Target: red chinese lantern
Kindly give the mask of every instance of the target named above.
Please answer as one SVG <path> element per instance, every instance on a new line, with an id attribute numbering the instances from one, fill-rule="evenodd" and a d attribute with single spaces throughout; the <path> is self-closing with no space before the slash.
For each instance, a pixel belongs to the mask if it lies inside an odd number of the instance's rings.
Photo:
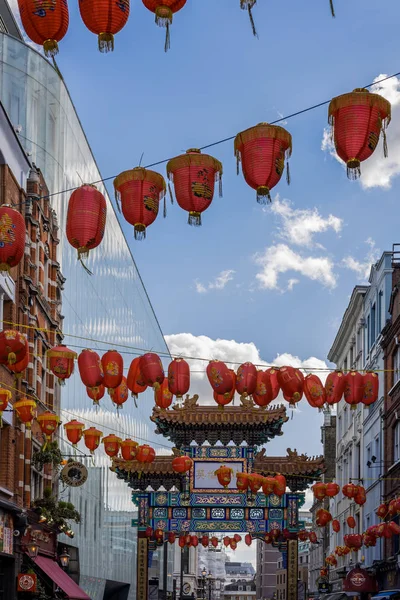
<path id="1" fill-rule="evenodd" d="M 252 537 L 250 533 L 249 533 L 247 534 L 246 534 L 245 538 L 245 542 L 247 546 L 251 546 L 252 544 Z"/>
<path id="2" fill-rule="evenodd" d="M 126 439 L 126 440 L 121 441 L 120 445 L 121 447 L 121 452 L 123 459 L 128 461 L 136 459 L 137 451 L 139 445 L 137 442 L 130 439 Z"/>
<path id="3" fill-rule="evenodd" d="M 54 57 L 58 52 L 58 42 L 62 40 L 68 30 L 69 20 L 68 6 L 66 0 L 54 0 L 51 2 L 37 2 L 37 0 L 18 0 L 18 4 L 22 23 L 25 31 L 29 38 L 35 43 L 43 46 L 46 57 Z"/>
<path id="4" fill-rule="evenodd" d="M 190 387 L 190 371 L 188 363 L 182 359 L 175 359 L 169 364 L 168 371 L 168 385 L 170 392 L 178 398 L 180 398 L 188 392 Z"/>
<path id="5" fill-rule="evenodd" d="M 326 485 L 326 496 L 329 496 L 327 497 L 332 498 L 336 496 L 340 491 L 340 487 L 337 483 L 331 482 Z"/>
<path id="6" fill-rule="evenodd" d="M 14 403 L 13 408 L 17 414 L 18 417 L 21 422 L 24 423 L 27 429 L 31 429 L 32 422 L 36 415 L 36 409 L 37 405 L 34 401 L 27 398 L 23 398 Z"/>
<path id="7" fill-rule="evenodd" d="M 11 391 L 1 388 L 0 389 L 0 429 L 2 426 L 2 415 L 4 411 L 8 408 L 8 405 L 11 399 L 12 395 Z"/>
<path id="8" fill-rule="evenodd" d="M 147 353 L 141 357 L 140 364 L 140 370 L 142 374 L 145 384 L 153 387 L 157 387 L 158 383 L 160 386 L 164 380 L 164 372 L 162 363 L 160 358 L 157 354 L 153 353 Z"/>
<path id="9" fill-rule="evenodd" d="M 173 14 L 177 12 L 183 8 L 187 0 L 142 0 L 145 7 L 155 14 L 155 21 L 158 26 L 166 28 L 166 34 L 165 45 L 164 49 L 166 53 L 170 47 L 170 35 L 169 28 L 173 21 Z"/>
<path id="10" fill-rule="evenodd" d="M 264 477 L 263 481 L 262 486 L 263 493 L 267 496 L 273 494 L 275 491 L 276 481 L 275 477 L 267 476 L 268 477 Z"/>
<path id="11" fill-rule="evenodd" d="M 348 516 L 350 517 L 347 517 L 346 521 L 349 528 L 354 529 L 356 526 L 356 521 L 354 517 L 352 516 Z"/>
<path id="12" fill-rule="evenodd" d="M 176 534 L 173 532 L 169 532 L 168 535 L 168 543 L 173 544 L 175 543 L 176 539 Z"/>
<path id="13" fill-rule="evenodd" d="M 314 408 L 322 408 L 326 401 L 326 394 L 325 389 L 319 377 L 313 374 L 310 374 L 305 377 L 304 382 L 304 393 L 309 404 Z"/>
<path id="14" fill-rule="evenodd" d="M 205 154 L 201 154 L 201 151 L 197 149 L 189 149 L 185 154 L 174 158 L 167 163 L 167 174 L 169 179 L 173 181 L 176 199 L 178 204 L 181 208 L 189 213 L 188 218 L 188 225 L 201 226 L 201 213 L 205 211 L 210 205 L 213 198 L 215 181 L 219 180 L 220 184 L 220 197 L 222 194 L 222 165 L 217 159 Z"/>
<path id="15" fill-rule="evenodd" d="M 330 512 L 324 509 L 319 509 L 316 514 L 316 520 L 317 526 L 324 526 L 328 524 L 332 519 Z"/>
<path id="16" fill-rule="evenodd" d="M 100 400 L 104 397 L 105 393 L 105 387 L 103 384 L 99 384 L 101 385 L 92 388 L 88 387 L 86 387 L 86 391 L 88 396 L 93 400 L 93 405 L 98 405 Z"/>
<path id="17" fill-rule="evenodd" d="M 127 400 L 129 395 L 126 378 L 124 376 L 120 385 L 116 388 L 109 388 L 110 396 L 112 401 L 117 407 L 119 410 Z"/>
<path id="18" fill-rule="evenodd" d="M 193 461 L 190 457 L 186 456 L 177 456 L 179 457 L 175 457 L 172 461 L 172 468 L 176 473 L 183 474 L 190 471 L 193 465 Z"/>
<path id="19" fill-rule="evenodd" d="M 121 443 L 122 440 L 114 434 L 110 434 L 102 439 L 102 443 L 104 444 L 104 449 L 106 454 L 111 458 L 117 456 L 119 452 Z"/>
<path id="20" fill-rule="evenodd" d="M 344 392 L 345 384 L 345 378 L 344 374 L 340 371 L 335 371 L 328 374 L 325 384 L 326 399 L 327 405 L 333 405 L 338 403 L 342 397 Z"/>
<path id="21" fill-rule="evenodd" d="M 88 349 L 83 349 L 78 358 L 78 366 L 82 382 L 86 387 L 91 388 L 99 387 L 103 382 L 104 377 L 102 365 L 99 355 L 95 351 Z"/>
<path id="22" fill-rule="evenodd" d="M 221 395 L 229 394 L 233 388 L 233 382 L 231 373 L 226 364 L 221 361 L 215 360 L 209 362 L 206 369 L 206 373 L 211 386 L 216 394 Z"/>
<path id="23" fill-rule="evenodd" d="M 84 442 L 87 448 L 90 450 L 91 454 L 94 454 L 94 451 L 98 448 L 102 436 L 102 432 L 98 430 L 94 427 L 91 427 L 83 431 Z"/>
<path id="24" fill-rule="evenodd" d="M 78 252 L 78 259 L 82 262 L 82 258 L 88 256 L 89 251 L 99 246 L 103 238 L 105 229 L 107 208 L 104 195 L 100 192 L 92 185 L 83 185 L 72 193 L 68 205 L 66 229 L 67 238 L 69 242 Z"/>
<path id="25" fill-rule="evenodd" d="M 201 539 L 201 543 L 203 547 L 207 548 L 209 545 L 209 537 L 207 535 L 203 535 Z"/>
<path id="26" fill-rule="evenodd" d="M 377 511 L 376 509 L 376 514 L 379 518 L 384 519 L 388 513 L 388 508 L 387 504 L 383 503 L 378 507 Z"/>
<path id="27" fill-rule="evenodd" d="M 10 370 L 10 371 L 14 373 L 16 379 L 22 378 L 22 374 L 28 366 L 30 360 L 29 345 L 28 339 L 26 337 L 25 342 L 26 349 L 24 357 L 18 362 L 12 365 L 10 364 L 7 365 Z"/>
<path id="28" fill-rule="evenodd" d="M 248 475 L 248 484 L 250 489 L 253 494 L 255 494 L 259 491 L 262 486 L 264 479 L 262 475 L 255 473 L 253 473 Z"/>
<path id="29" fill-rule="evenodd" d="M 285 367 L 281 367 L 278 372 L 277 377 L 285 399 L 289 402 L 290 406 L 293 406 L 300 401 L 303 395 L 304 377 L 300 370 L 289 366 Z"/>
<path id="30" fill-rule="evenodd" d="M 77 353 L 71 350 L 64 345 L 59 345 L 47 351 L 48 367 L 49 369 L 58 379 L 59 384 L 62 385 L 66 379 L 67 379 L 72 375 L 74 368 L 74 362 L 77 357 Z"/>
<path id="31" fill-rule="evenodd" d="M 199 540 L 197 536 L 196 535 L 192 535 L 194 536 L 191 536 L 191 546 L 193 547 L 197 547 L 199 543 Z"/>
<path id="32" fill-rule="evenodd" d="M 266 370 L 269 375 L 269 380 L 271 385 L 272 391 L 272 400 L 276 399 L 279 393 L 280 389 L 280 385 L 278 379 L 278 375 L 279 369 L 273 367 Z"/>
<path id="33" fill-rule="evenodd" d="M 137 448 L 136 456 L 136 460 L 141 463 L 152 463 L 155 459 L 155 450 L 151 447 L 146 444 L 142 445 Z"/>
<path id="34" fill-rule="evenodd" d="M 110 350 L 103 355 L 101 360 L 104 374 L 103 385 L 110 391 L 110 389 L 116 388 L 121 384 L 123 376 L 123 359 L 120 353 L 115 350 Z M 83 0 L 84 2 L 87 0 Z"/>
<path id="35" fill-rule="evenodd" d="M 297 536 L 299 541 L 305 542 L 305 541 L 309 540 L 309 535 L 308 531 L 304 530 L 302 530 L 298 532 Z"/>
<path id="36" fill-rule="evenodd" d="M 185 535 L 181 535 L 179 538 L 179 542 L 178 543 L 181 549 L 183 549 L 186 545 L 186 537 Z"/>
<path id="37" fill-rule="evenodd" d="M 137 167 L 131 170 L 122 172 L 114 181 L 114 187 L 117 199 L 121 201 L 122 212 L 126 221 L 134 226 L 134 236 L 135 240 L 142 240 L 146 238 L 146 228 L 154 222 L 158 214 L 160 201 L 165 197 L 166 187 L 164 178 L 159 174 L 153 171 L 147 170 L 141 167 Z"/>
<path id="38" fill-rule="evenodd" d="M 333 128 L 334 141 L 337 154 L 347 164 L 347 175 L 349 179 L 358 179 L 361 174 L 361 162 L 369 158 L 373 153 L 378 143 L 381 132 L 383 132 L 384 150 L 385 158 L 387 154 L 387 148 L 385 131 L 391 120 L 391 105 L 387 100 L 378 94 L 374 94 L 363 88 L 358 88 L 351 92 L 332 99 L 329 106 L 329 122 Z"/>
<path id="39" fill-rule="evenodd" d="M 108 52 L 114 50 L 114 35 L 118 33 L 125 25 L 128 19 L 130 9 L 129 0 L 118 0 L 118 2 L 113 2 L 110 0 L 80 0 L 79 7 L 81 17 L 85 25 L 90 31 L 98 36 L 98 45 L 100 52 Z"/>
<path id="40" fill-rule="evenodd" d="M 271 377 L 269 371 L 262 371 L 257 371 L 256 386 L 255 392 L 253 392 L 253 399 L 256 404 L 261 407 L 266 406 L 271 402 L 273 398 L 273 394 L 271 382 Z"/>
<path id="41" fill-rule="evenodd" d="M 388 524 L 388 526 L 392 532 L 393 534 L 398 535 L 400 534 L 400 526 L 396 523 L 394 521 L 390 521 Z"/>
<path id="42" fill-rule="evenodd" d="M 285 157 L 288 161 L 292 151 L 292 137 L 283 127 L 261 123 L 238 134 L 235 139 L 234 146 L 235 155 L 237 159 L 237 170 L 239 174 L 239 164 L 241 160 L 243 173 L 247 184 L 257 191 L 257 203 L 264 204 L 271 199 L 270 192 L 280 180 L 285 166 Z M 287 181 L 290 182 L 289 168 L 287 163 Z"/>
<path id="43" fill-rule="evenodd" d="M 360 549 L 362 545 L 362 536 L 359 534 L 349 534 L 344 536 L 344 544 L 349 548 L 356 551 Z"/>
<path id="44" fill-rule="evenodd" d="M 9 273 L 10 269 L 18 265 L 24 256 L 25 246 L 26 228 L 24 219 L 20 212 L 16 210 L 9 205 L 4 204 L 0 206 L 0 271 Z"/>
<path id="45" fill-rule="evenodd" d="M 48 442 L 51 441 L 53 433 L 55 432 L 60 422 L 59 417 L 50 411 L 46 411 L 43 413 L 36 417 L 42 432 L 45 437 L 45 441 L 44 450 L 46 447 Z"/>
<path id="46" fill-rule="evenodd" d="M 4 330 L 0 332 L 0 364 L 9 365 L 13 365 L 23 360 L 27 351 L 26 338 L 24 335 L 14 330 Z"/>
<path id="47" fill-rule="evenodd" d="M 145 531 L 145 538 L 146 536 L 149 540 L 153 535 L 153 528 L 149 526 L 148 526 Z"/>
<path id="48" fill-rule="evenodd" d="M 345 379 L 344 400 L 350 405 L 352 409 L 355 409 L 357 404 L 361 403 L 364 394 L 363 375 L 356 371 L 352 371 L 346 374 Z"/>
<path id="49" fill-rule="evenodd" d="M 214 548 L 216 548 L 218 545 L 218 538 L 214 536 L 211 539 L 211 543 Z"/>
<path id="50" fill-rule="evenodd" d="M 310 542 L 314 544 L 318 541 L 316 533 L 312 531 L 312 532 L 309 533 L 309 538 Z"/>
<path id="51" fill-rule="evenodd" d="M 397 503 L 396 499 L 392 499 L 389 503 L 388 508 L 388 514 L 391 516 L 395 515 L 397 511 L 396 508 L 396 503 Z"/>
<path id="52" fill-rule="evenodd" d="M 242 537 L 238 534 L 234 534 L 233 538 L 238 544 L 242 539 Z"/>
<path id="53" fill-rule="evenodd" d="M 364 487 L 362 486 L 358 486 L 358 490 L 354 497 L 354 499 L 355 503 L 361 506 L 365 504 L 366 502 L 366 491 Z"/>
<path id="54" fill-rule="evenodd" d="M 74 446 L 76 446 L 82 438 L 83 432 L 85 425 L 76 420 L 73 420 L 63 425 L 64 427 L 68 441 Z"/>
<path id="55" fill-rule="evenodd" d="M 225 536 L 223 539 L 223 543 L 225 547 L 228 547 L 230 545 L 231 539 L 229 536 Z"/>
<path id="56" fill-rule="evenodd" d="M 215 390 L 213 393 L 213 397 L 215 401 L 219 406 L 222 410 L 224 406 L 229 404 L 233 399 L 235 395 L 236 387 L 235 389 L 236 379 L 236 374 L 232 369 L 228 369 L 228 372 L 231 379 L 231 383 L 232 387 L 231 391 L 224 394 L 218 394 Z"/>
<path id="57" fill-rule="evenodd" d="M 318 482 L 312 486 L 312 490 L 315 498 L 320 501 L 324 499 L 326 495 L 326 491 L 327 485 L 321 482 Z"/>
<path id="58" fill-rule="evenodd" d="M 127 378 L 127 385 L 132 394 L 134 398 L 137 398 L 138 394 L 143 392 L 147 389 L 147 385 L 144 384 L 143 377 L 140 370 L 140 363 L 141 357 L 139 356 L 132 360 L 128 373 Z"/>
<path id="59" fill-rule="evenodd" d="M 287 484 L 285 476 L 281 474 L 277 474 L 275 477 L 275 484 L 274 491 L 275 495 L 279 496 L 280 497 L 284 495 L 285 493 Z"/>
<path id="60" fill-rule="evenodd" d="M 358 486 L 352 483 L 348 483 L 350 484 L 345 484 L 342 488 L 342 492 L 345 497 L 352 499 L 357 494 L 358 490 Z"/>
<path id="61" fill-rule="evenodd" d="M 164 535 L 164 533 L 162 529 L 156 529 L 154 532 L 154 537 L 156 541 L 158 544 L 163 543 Z"/>
<path id="62" fill-rule="evenodd" d="M 232 550 L 236 550 L 237 548 L 237 542 L 232 538 L 230 542 L 230 547 Z"/>
<path id="63" fill-rule="evenodd" d="M 165 378 L 162 384 L 154 392 L 156 405 L 163 410 L 167 409 L 172 403 L 173 399 L 173 395 L 170 391 L 167 378 Z"/>
<path id="64" fill-rule="evenodd" d="M 233 472 L 234 471 L 230 468 L 224 465 L 220 467 L 213 474 L 217 476 L 219 484 L 226 488 L 229 486 Z"/>
<path id="65" fill-rule="evenodd" d="M 250 362 L 246 362 L 239 367 L 237 371 L 236 378 L 236 390 L 239 395 L 244 395 L 246 396 L 254 394 L 256 392 L 257 382 L 257 370 L 255 366 Z"/>
<path id="66" fill-rule="evenodd" d="M 249 476 L 247 473 L 237 472 L 236 475 L 236 485 L 237 489 L 241 491 L 245 491 L 248 489 L 249 485 Z"/>
<path id="67" fill-rule="evenodd" d="M 378 398 L 379 392 L 379 378 L 377 373 L 372 372 L 368 371 L 363 376 L 363 396 L 361 401 L 364 405 L 369 406 L 373 404 Z"/>

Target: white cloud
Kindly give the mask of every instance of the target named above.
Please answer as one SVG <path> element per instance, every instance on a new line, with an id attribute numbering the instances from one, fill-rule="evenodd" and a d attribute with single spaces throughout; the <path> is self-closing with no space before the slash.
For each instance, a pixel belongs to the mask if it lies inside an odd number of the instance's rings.
<path id="1" fill-rule="evenodd" d="M 231 269 L 223 271 L 215 278 L 213 282 L 209 282 L 207 286 L 203 284 L 197 280 L 195 281 L 196 291 L 201 294 L 206 293 L 210 290 L 221 290 L 225 288 L 228 283 L 234 279 L 234 275 L 235 271 Z"/>
<path id="2" fill-rule="evenodd" d="M 295 285 L 299 283 L 299 280 L 294 278 L 290 279 L 289 278 L 287 289 L 288 291 L 292 291 L 293 290 Z"/>
<path id="3" fill-rule="evenodd" d="M 360 261 L 349 255 L 349 256 L 343 258 L 341 263 L 343 267 L 355 272 L 360 280 L 368 280 L 370 273 L 371 266 L 376 262 L 380 255 L 380 250 L 376 248 L 375 241 L 369 238 L 365 242 L 368 246 L 368 250 L 366 255 L 363 260 Z"/>
<path id="4" fill-rule="evenodd" d="M 262 268 L 256 276 L 261 288 L 268 289 L 279 289 L 278 280 L 280 274 L 293 271 L 298 273 L 314 281 L 319 281 L 322 285 L 331 289 L 335 288 L 337 283 L 337 277 L 333 270 L 334 264 L 330 258 L 321 256 L 321 257 L 304 256 L 295 252 L 285 244 L 275 244 L 265 249 L 264 252 L 256 254 L 253 260 Z"/>
<path id="5" fill-rule="evenodd" d="M 229 367 L 237 370 L 238 366 L 244 362 L 248 361 L 266 368 L 272 364 L 279 366 L 289 365 L 299 368 L 305 369 L 304 374 L 315 371 L 324 383 L 328 371 L 319 371 L 327 368 L 326 362 L 313 356 L 305 359 L 286 353 L 279 354 L 269 361 L 262 358 L 258 349 L 254 343 L 238 342 L 234 340 L 212 339 L 207 336 L 196 336 L 190 333 L 180 333 L 164 336 L 172 356 L 199 357 L 188 360 L 191 372 L 191 380 L 190 395 L 199 394 L 199 404 L 214 404 L 211 387 L 206 376 L 206 368 L 209 359 L 218 359 L 226 362 Z M 300 403 L 299 409 L 293 410 L 294 418 L 286 423 L 283 428 L 285 435 L 274 440 L 268 447 L 268 453 L 278 455 L 285 455 L 288 447 L 295 448 L 310 455 L 321 454 L 320 435 L 304 436 L 303 431 L 312 430 L 318 432 L 321 424 L 321 414 L 316 409 L 312 409 L 304 398 Z M 288 406 L 279 395 L 277 401 Z M 236 396 L 234 401 L 237 406 L 239 401 Z M 292 411 L 288 410 L 289 417 Z M 273 447 L 270 453 L 269 446 Z M 208 360 L 198 360 L 202 358 Z"/>
<path id="6" fill-rule="evenodd" d="M 322 216 L 316 207 L 309 209 L 295 209 L 289 201 L 285 199 L 281 201 L 277 195 L 272 204 L 265 210 L 270 210 L 282 220 L 282 225 L 279 229 L 280 236 L 291 244 L 309 247 L 317 246 L 322 248 L 322 246 L 314 242 L 314 235 L 325 232 L 330 229 L 339 234 L 343 225 L 343 219 L 330 214 L 326 217 Z"/>
<path id="7" fill-rule="evenodd" d="M 378 93 L 391 102 L 392 108 L 392 120 L 387 130 L 387 140 L 389 152 L 388 159 L 383 156 L 382 141 L 371 157 L 361 165 L 361 173 L 360 184 L 366 189 L 376 187 L 387 189 L 391 187 L 393 178 L 400 174 L 400 79 L 394 77 L 372 87 L 371 92 Z M 321 146 L 322 150 L 327 151 L 339 161 L 344 166 L 343 162 L 337 155 L 331 137 L 330 128 L 324 130 Z M 383 79 L 387 75 L 381 74 L 373 80 L 376 81 Z"/>

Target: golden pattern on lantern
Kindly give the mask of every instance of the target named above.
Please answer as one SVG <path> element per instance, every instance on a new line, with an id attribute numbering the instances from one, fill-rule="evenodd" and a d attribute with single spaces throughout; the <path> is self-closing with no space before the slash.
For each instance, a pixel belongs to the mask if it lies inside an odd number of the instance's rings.
<path id="1" fill-rule="evenodd" d="M 30 399 L 26 398 L 22 398 L 22 399 L 14 403 L 13 407 L 18 417 L 25 425 L 27 429 L 31 429 L 32 422 L 36 415 L 36 402 Z"/>
<path id="2" fill-rule="evenodd" d="M 42 432 L 45 437 L 45 443 L 43 449 L 45 449 L 48 443 L 51 439 L 53 434 L 56 430 L 60 422 L 59 417 L 50 411 L 46 411 L 43 413 L 36 417 Z"/>

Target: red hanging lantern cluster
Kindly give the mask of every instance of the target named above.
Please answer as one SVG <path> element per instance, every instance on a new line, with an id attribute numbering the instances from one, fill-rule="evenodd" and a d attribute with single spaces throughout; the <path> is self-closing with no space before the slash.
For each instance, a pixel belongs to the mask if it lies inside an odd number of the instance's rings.
<path id="1" fill-rule="evenodd" d="M 66 379 L 70 378 L 74 369 L 74 362 L 77 357 L 77 353 L 71 350 L 66 345 L 58 345 L 47 351 L 48 367 L 51 372 L 57 377 L 60 385 L 64 384 Z"/>
<path id="2" fill-rule="evenodd" d="M 362 535 L 360 534 L 349 534 L 344 536 L 344 543 L 346 547 L 350 548 L 350 550 L 357 551 L 362 547 Z"/>
<path id="3" fill-rule="evenodd" d="M 32 400 L 27 398 L 23 398 L 14 403 L 13 408 L 17 414 L 18 417 L 21 422 L 24 423 L 27 429 L 31 429 L 32 422 L 36 416 L 36 412 L 37 404 Z"/>
<path id="4" fill-rule="evenodd" d="M 318 501 L 322 501 L 326 497 L 332 498 L 336 496 L 340 491 L 340 487 L 337 483 L 331 482 L 326 484 L 321 482 L 318 482 L 311 487 L 313 492 L 314 496 Z"/>
<path id="5" fill-rule="evenodd" d="M 318 541 L 317 535 L 314 531 L 310 531 L 312 532 L 309 532 L 309 539 L 311 543 L 316 544 Z"/>
<path id="6" fill-rule="evenodd" d="M 387 157 L 387 148 L 385 131 L 391 120 L 391 105 L 386 99 L 363 88 L 357 88 L 353 92 L 341 95 L 332 99 L 329 106 L 329 122 L 333 128 L 333 134 L 336 151 L 338 155 L 347 165 L 347 176 L 351 179 L 358 179 L 361 174 L 361 163 L 372 155 L 378 143 L 382 131 L 383 135 L 384 156 Z"/>
<path id="7" fill-rule="evenodd" d="M 332 498 L 338 495 L 340 491 L 340 487 L 337 483 L 333 482 L 331 482 L 326 485 L 326 496 L 330 498 Z"/>
<path id="8" fill-rule="evenodd" d="M 351 371 L 345 375 L 344 401 L 350 405 L 352 409 L 355 409 L 358 404 L 360 404 L 363 398 L 364 390 L 364 385 L 363 378 L 362 374 L 356 371 Z"/>
<path id="9" fill-rule="evenodd" d="M 344 374 L 340 371 L 336 371 L 329 373 L 325 382 L 325 386 L 326 400 L 327 404 L 331 406 L 338 403 L 342 397 L 344 392 L 345 384 L 346 383 Z"/>
<path id="10" fill-rule="evenodd" d="M 327 564 L 333 567 L 336 567 L 338 564 L 336 557 L 335 558 L 334 554 L 330 554 L 332 555 L 328 555 L 325 560 L 326 564 Z"/>
<path id="11" fill-rule="evenodd" d="M 20 212 L 9 205 L 5 204 L 0 206 L 0 271 L 9 273 L 10 269 L 18 265 L 22 259 L 24 254 L 25 248 L 26 228 L 24 219 Z"/>
<path id="12" fill-rule="evenodd" d="M 213 536 L 211 539 L 211 545 L 215 548 L 219 547 L 218 546 L 219 541 L 217 537 Z"/>
<path id="13" fill-rule="evenodd" d="M 158 26 L 166 28 L 166 35 L 164 49 L 166 53 L 170 47 L 170 32 L 169 28 L 173 21 L 173 15 L 184 7 L 187 0 L 141 0 L 146 8 L 155 14 L 155 21 Z"/>
<path id="14" fill-rule="evenodd" d="M 222 410 L 224 406 L 229 404 L 233 400 L 235 393 L 236 375 L 233 369 L 228 369 L 228 377 L 230 377 L 230 382 L 231 390 L 223 394 L 215 391 L 213 393 L 213 398 Z"/>
<path id="15" fill-rule="evenodd" d="M 27 350 L 26 337 L 18 331 L 6 329 L 0 332 L 0 364 L 7 365 L 14 365 L 21 362 L 25 357 Z"/>
<path id="16" fill-rule="evenodd" d="M 161 385 L 154 391 L 156 405 L 163 410 L 168 409 L 171 405 L 173 401 L 173 395 L 169 388 L 169 382 L 167 378 L 165 378 Z"/>
<path id="17" fill-rule="evenodd" d="M 127 385 L 132 394 L 135 399 L 139 394 L 143 392 L 147 389 L 147 385 L 144 382 L 143 377 L 140 370 L 140 365 L 141 357 L 139 356 L 132 360 L 128 373 L 127 380 Z"/>
<path id="18" fill-rule="evenodd" d="M 224 487 L 225 489 L 228 488 L 228 487 L 231 482 L 232 475 L 234 470 L 224 465 L 221 465 L 214 473 L 214 475 L 217 476 L 218 481 L 220 485 Z"/>
<path id="19" fill-rule="evenodd" d="M 81 17 L 85 25 L 90 31 L 98 36 L 98 45 L 100 52 L 108 52 L 114 50 L 114 35 L 118 33 L 126 24 L 129 16 L 130 9 L 129 0 L 119 0 L 116 3 L 111 0 L 80 0 L 79 7 Z"/>
<path id="20" fill-rule="evenodd" d="M 114 187 L 117 201 L 121 201 L 122 212 L 126 221 L 134 226 L 134 236 L 135 240 L 145 240 L 147 227 L 151 225 L 155 220 L 158 214 L 160 201 L 165 198 L 166 186 L 164 178 L 158 173 L 139 167 L 137 167 L 131 170 L 123 172 L 116 177 L 114 181 Z"/>
<path id="21" fill-rule="evenodd" d="M 193 465 L 193 461 L 190 457 L 186 456 L 177 456 L 179 457 L 175 457 L 172 461 L 172 467 L 175 473 L 183 474 L 190 471 Z"/>
<path id="22" fill-rule="evenodd" d="M 117 456 L 120 450 L 122 440 L 117 435 L 111 434 L 102 439 L 102 443 L 104 444 L 104 449 L 106 454 L 111 458 Z"/>
<path id="23" fill-rule="evenodd" d="M 102 384 L 99 385 L 92 388 L 88 387 L 86 387 L 86 391 L 88 396 L 93 400 L 93 405 L 98 405 L 100 400 L 104 397 L 105 393 L 105 386 Z"/>
<path id="24" fill-rule="evenodd" d="M 356 522 L 355 518 L 351 515 L 349 516 L 348 516 L 346 520 L 347 524 L 350 529 L 354 529 L 356 526 Z"/>
<path id="25" fill-rule="evenodd" d="M 222 196 L 222 176 L 223 170 L 221 162 L 213 157 L 202 153 L 197 149 L 189 149 L 185 154 L 174 158 L 167 163 L 167 178 L 173 182 L 177 203 L 181 208 L 189 213 L 188 218 L 188 225 L 201 226 L 201 215 L 210 205 L 213 199 L 215 181 L 219 181 L 220 187 L 219 191 Z"/>
<path id="26" fill-rule="evenodd" d="M 120 353 L 115 350 L 109 350 L 102 356 L 101 361 L 104 375 L 103 380 L 103 385 L 107 388 L 110 394 L 110 389 L 116 388 L 121 384 L 123 376 L 123 359 Z"/>
<path id="27" fill-rule="evenodd" d="M 324 509 L 319 509 L 316 514 L 316 523 L 318 527 L 322 527 L 327 525 L 328 523 L 332 521 L 332 516 L 330 512 Z"/>
<path id="28" fill-rule="evenodd" d="M 64 427 L 68 441 L 75 447 L 76 447 L 79 442 L 82 438 L 85 425 L 76 420 L 73 420 L 63 425 Z"/>
<path id="29" fill-rule="evenodd" d="M 264 204 L 271 199 L 270 192 L 280 180 L 285 166 L 285 158 L 289 160 L 292 150 L 292 138 L 289 132 L 279 126 L 261 123 L 238 134 L 235 139 L 234 146 L 235 155 L 237 159 L 237 170 L 239 174 L 239 164 L 241 160 L 244 178 L 249 186 L 257 191 L 257 203 Z M 287 181 L 290 182 L 289 167 L 287 163 Z"/>
<path id="30" fill-rule="evenodd" d="M 303 395 L 304 377 L 300 370 L 289 366 L 280 368 L 277 375 L 278 381 L 284 397 L 286 401 L 288 401 L 290 406 L 295 406 L 296 403 L 300 401 Z"/>
<path id="31" fill-rule="evenodd" d="M 248 489 L 249 485 L 249 476 L 247 473 L 237 472 L 236 475 L 236 486 L 239 491 L 245 491 Z"/>
<path id="32" fill-rule="evenodd" d="M 62 40 L 68 30 L 69 20 L 69 16 L 67 0 L 54 0 L 51 2 L 39 2 L 36 0 L 18 0 L 18 4 L 21 20 L 25 31 L 29 38 L 35 43 L 43 46 L 46 57 L 54 57 L 58 52 L 58 42 Z"/>
<path id="33" fill-rule="evenodd" d="M 53 433 L 54 433 L 59 425 L 60 421 L 59 417 L 50 411 L 46 411 L 38 416 L 37 415 L 37 420 L 39 424 L 41 430 L 45 438 L 45 443 L 44 448 L 46 447 L 48 442 L 51 441 Z"/>
<path id="34" fill-rule="evenodd" d="M 91 389 L 96 388 L 103 384 L 104 374 L 101 360 L 99 356 L 95 351 L 88 349 L 83 349 L 78 358 L 78 366 L 82 382 L 86 387 Z"/>
<path id="35" fill-rule="evenodd" d="M 105 229 L 107 209 L 105 197 L 94 185 L 82 185 L 73 192 L 69 200 L 67 214 L 66 233 L 69 243 L 78 251 L 78 259 L 82 264 L 82 258 L 89 256 L 89 251 L 99 246 L 103 238 Z"/>
<path id="36" fill-rule="evenodd" d="M 319 377 L 313 374 L 310 374 L 305 377 L 304 382 L 304 393 L 308 402 L 311 407 L 321 409 L 324 405 L 326 401 L 326 392 L 324 387 Z"/>
<path id="37" fill-rule="evenodd" d="M 126 378 L 122 376 L 122 381 L 118 387 L 109 389 L 110 395 L 112 401 L 117 407 L 117 409 L 121 409 L 123 404 L 128 400 L 129 394 Z"/>
<path id="38" fill-rule="evenodd" d="M 87 447 L 92 455 L 93 455 L 95 451 L 98 447 L 100 443 L 101 438 L 103 435 L 103 433 L 94 427 L 91 427 L 83 431 L 84 442 L 86 447 Z"/>
<path id="39" fill-rule="evenodd" d="M 377 373 L 368 371 L 363 375 L 363 393 L 361 401 L 364 405 L 369 406 L 373 404 L 378 398 L 379 394 L 379 378 Z"/>
<path id="40" fill-rule="evenodd" d="M 209 544 L 209 536 L 205 535 L 203 535 L 200 540 L 203 547 L 208 548 Z"/>
<path id="41" fill-rule="evenodd" d="M 335 520 L 332 520 L 332 527 L 333 531 L 337 533 L 339 532 L 341 528 L 340 527 L 340 523 L 337 519 L 333 519 Z"/>
<path id="42" fill-rule="evenodd" d="M 188 363 L 182 359 L 175 359 L 168 365 L 168 387 L 170 392 L 178 398 L 183 398 L 181 397 L 188 393 L 190 386 L 190 371 Z"/>
<path id="43" fill-rule="evenodd" d="M 211 386 L 216 394 L 219 396 L 225 396 L 228 398 L 234 387 L 234 383 L 231 372 L 223 361 L 214 360 L 209 362 L 206 369 L 206 374 Z"/>
<path id="44" fill-rule="evenodd" d="M 121 441 L 120 445 L 121 447 L 121 453 L 124 460 L 128 461 L 135 460 L 139 446 L 138 442 L 135 441 L 130 439 L 126 439 L 126 440 Z"/>
<path id="45" fill-rule="evenodd" d="M 245 538 L 245 542 L 247 546 L 251 546 L 252 544 L 252 536 L 249 532 L 248 534 L 246 534 Z"/>
<path id="46" fill-rule="evenodd" d="M 151 447 L 146 444 L 138 446 L 136 453 L 136 460 L 141 463 L 152 463 L 155 459 L 155 450 Z"/>

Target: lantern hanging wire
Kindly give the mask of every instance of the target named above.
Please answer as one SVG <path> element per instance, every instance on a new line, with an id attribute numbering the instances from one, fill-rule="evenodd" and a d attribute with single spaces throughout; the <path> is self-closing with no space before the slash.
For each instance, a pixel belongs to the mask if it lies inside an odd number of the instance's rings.
<path id="1" fill-rule="evenodd" d="M 330 0 L 330 6 L 332 17 L 335 17 L 335 13 L 334 9 L 333 0 Z"/>

